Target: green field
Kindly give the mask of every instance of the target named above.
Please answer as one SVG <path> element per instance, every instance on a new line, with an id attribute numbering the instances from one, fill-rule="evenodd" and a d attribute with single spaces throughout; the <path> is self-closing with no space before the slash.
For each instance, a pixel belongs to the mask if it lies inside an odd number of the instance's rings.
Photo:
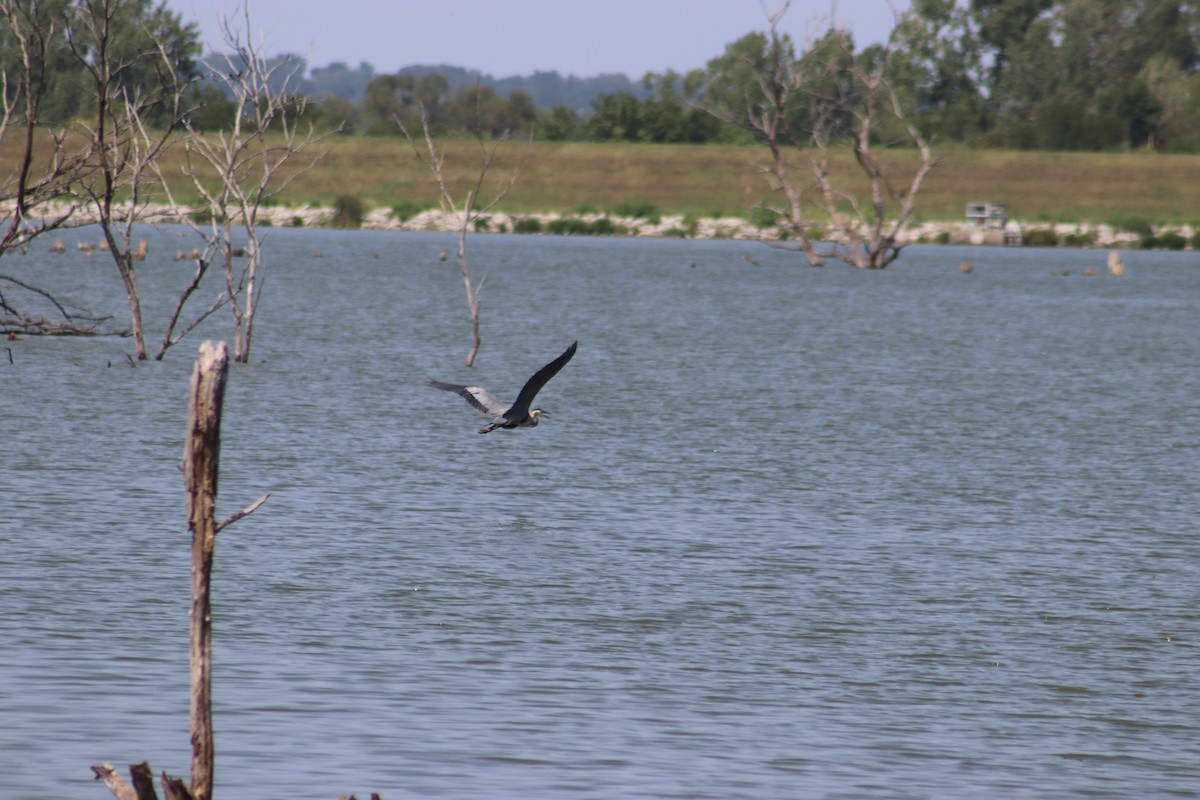
<path id="1" fill-rule="evenodd" d="M 918 198 L 918 221 L 959 220 L 968 201 L 1007 203 L 1011 217 L 1025 221 L 1119 223 L 1135 220 L 1176 225 L 1200 223 L 1200 156 L 1146 153 L 1083 153 L 956 150 L 941 150 L 942 163 L 928 178 Z M 764 155 L 763 149 L 745 146 L 560 143 L 509 141 L 501 144 L 483 193 L 493 192 L 499 182 L 518 170 L 516 182 L 498 211 L 574 213 L 582 209 L 605 211 L 626 200 L 654 203 L 662 213 L 744 216 L 753 205 L 771 197 L 765 178 L 754 169 Z M 431 207 L 437 205 L 437 188 L 427 168 L 416 158 L 410 145 L 401 138 L 332 137 L 314 145 L 312 152 L 324 153 L 314 166 L 294 178 L 277 202 L 291 207 L 306 204 L 331 206 L 339 195 L 357 196 L 367 207 Z M 481 153 L 477 142 L 447 142 L 446 172 L 457 196 L 462 197 L 477 174 Z M 905 173 L 912 168 L 913 154 L 892 150 L 894 192 L 906 190 Z M 857 176 L 858 172 L 849 153 L 835 160 L 834 175 Z M 168 151 L 166 173 L 180 176 L 182 147 Z M 0 147 L 2 163 L 15 163 L 13 139 Z M 194 197 L 181 176 L 174 182 L 182 200 Z M 851 190 L 863 191 L 859 182 Z"/>
<path id="2" fill-rule="evenodd" d="M 1193 224 L 1200 221 L 1200 156 L 1142 153 L 1100 154 L 956 150 L 942 152 L 943 161 L 928 178 L 919 196 L 918 215 L 923 220 L 961 220 L 967 201 L 1006 202 L 1012 217 L 1031 221 L 1096 223 L 1142 219 L 1158 224 Z M 610 210 L 623 200 L 650 201 L 665 213 L 746 215 L 748 209 L 771 195 L 764 177 L 755 168 L 765 153 L 756 147 L 513 142 L 501 144 L 485 192 L 518 169 L 517 180 L 500 209 L 512 212 L 574 212 L 583 208 Z M 408 203 L 433 206 L 437 201 L 436 186 L 428 170 L 417 159 L 406 141 L 390 139 L 340 138 L 323 141 L 324 157 L 311 170 L 295 179 L 281 200 L 289 205 L 307 202 L 328 206 L 339 195 L 357 195 L 371 208 Z M 474 142 L 449 142 L 445 165 L 459 197 L 478 173 L 479 145 Z M 914 165 L 912 153 L 894 152 L 895 192 L 908 188 L 904 176 Z M 848 153 L 836 161 L 835 174 L 857 176 L 859 171 Z"/>

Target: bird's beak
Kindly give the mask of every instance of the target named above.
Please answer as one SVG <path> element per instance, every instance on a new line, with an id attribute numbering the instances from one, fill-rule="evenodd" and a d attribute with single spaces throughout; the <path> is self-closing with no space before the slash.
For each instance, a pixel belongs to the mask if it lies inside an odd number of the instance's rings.
<path id="1" fill-rule="evenodd" d="M 541 410 L 539 416 L 548 418 L 551 416 L 550 413 L 544 410 Z"/>

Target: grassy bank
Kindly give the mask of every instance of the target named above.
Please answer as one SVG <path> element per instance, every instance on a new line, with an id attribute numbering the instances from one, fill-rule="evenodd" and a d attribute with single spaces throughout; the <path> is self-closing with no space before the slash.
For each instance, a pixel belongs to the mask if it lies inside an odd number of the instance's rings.
<path id="1" fill-rule="evenodd" d="M 1200 220 L 1200 157 L 1188 155 L 1063 153 L 944 150 L 942 163 L 928 178 L 920 194 L 919 217 L 925 220 L 961 220 L 967 201 L 1006 202 L 1012 217 L 1034 222 L 1124 222 L 1135 218 L 1158 224 L 1194 224 Z M 518 179 L 502 207 L 509 212 L 575 212 L 582 208 L 613 210 L 623 201 L 648 201 L 665 213 L 711 216 L 744 215 L 757 202 L 772 197 L 764 178 L 755 168 L 765 153 L 755 147 L 513 142 L 501 146 L 490 186 L 519 169 Z M 329 205 L 338 195 L 357 195 L 370 207 L 390 207 L 400 204 L 434 206 L 438 200 L 432 178 L 405 142 L 389 139 L 328 139 L 324 159 L 290 186 L 284 202 Z M 461 196 L 478 170 L 479 150 L 475 142 L 449 142 L 446 167 Z M 896 192 L 908 188 L 904 176 L 916 163 L 912 153 L 893 153 Z M 859 176 L 850 153 L 835 160 L 836 175 Z M 865 183 L 855 188 L 865 194 Z"/>
<path id="2" fill-rule="evenodd" d="M 968 201 L 1006 202 L 1013 218 L 1034 222 L 1086 222 L 1123 224 L 1133 220 L 1175 225 L 1200 223 L 1200 156 L 1141 153 L 1117 154 L 942 150 L 943 162 L 927 179 L 918 204 L 919 220 L 959 220 Z M 611 210 L 631 201 L 654 204 L 663 213 L 705 216 L 744 215 L 754 204 L 771 196 L 763 176 L 753 169 L 764 153 L 755 147 L 524 142 L 502 143 L 484 193 L 519 169 L 518 180 L 500 209 L 512 213 Z M 279 204 L 332 206 L 339 195 L 357 197 L 369 208 L 404 208 L 410 210 L 436 206 L 438 193 L 430 175 L 404 139 L 336 137 L 315 145 L 325 155 L 314 167 L 296 176 L 279 199 Z M 476 142 L 448 142 L 446 168 L 451 184 L 461 197 L 477 174 L 480 152 Z M 168 150 L 166 170 L 183 200 L 195 197 L 181 174 L 183 148 Z M 891 153 L 896 175 L 893 190 L 907 189 L 904 173 L 913 165 L 911 153 Z M 835 175 L 859 175 L 850 154 L 835 160 Z M 0 163 L 15 164 L 13 137 L 0 148 Z"/>

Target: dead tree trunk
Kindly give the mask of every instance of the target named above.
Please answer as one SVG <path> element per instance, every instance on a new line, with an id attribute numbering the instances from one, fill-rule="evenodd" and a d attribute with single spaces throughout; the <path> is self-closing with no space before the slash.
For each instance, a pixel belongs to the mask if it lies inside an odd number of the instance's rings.
<path id="1" fill-rule="evenodd" d="M 474 223 L 507 195 L 515 182 L 517 174 L 515 170 L 507 180 L 501 183 L 495 195 L 490 201 L 480 205 L 479 199 L 484 180 L 496 159 L 498 144 L 488 148 L 482 127 L 476 127 L 475 136 L 480 148 L 481 159 L 479 172 L 474 186 L 468 192 L 461 209 L 451 194 L 443 167 L 446 155 L 445 150 L 439 150 L 433 139 L 427 110 L 421 105 L 421 117 L 425 148 L 424 153 L 398 114 L 393 119 L 409 141 L 416 155 L 431 171 L 439 187 L 443 212 L 453 216 L 458 233 L 458 257 L 464 280 L 472 324 L 472 344 L 466 360 L 466 367 L 472 367 L 481 344 L 480 325 L 480 293 L 486 276 L 474 285 L 468 266 L 466 248 L 467 233 Z"/>
<path id="2" fill-rule="evenodd" d="M 228 370 L 227 344 L 206 342 L 202 344 L 191 378 L 188 428 L 183 461 L 188 527 L 192 534 L 192 598 L 190 632 L 191 696 L 190 710 L 192 748 L 191 791 L 196 800 L 209 800 L 212 791 L 214 760 L 211 697 L 211 652 L 212 630 L 210 587 L 216 534 L 215 503 L 218 487 L 218 477 L 221 409 Z"/>
<path id="3" fill-rule="evenodd" d="M 161 778 L 166 800 L 211 800 L 215 757 L 212 718 L 212 671 L 211 654 L 212 634 L 211 581 L 216 536 L 224 528 L 256 510 L 270 495 L 265 495 L 222 522 L 216 522 L 215 505 L 218 487 L 221 413 L 229 363 L 227 343 L 206 341 L 201 345 L 190 383 L 188 421 L 182 465 L 185 481 L 187 525 L 192 534 L 192 580 L 189 647 L 191 681 L 190 722 L 192 749 L 191 784 L 164 774 Z M 108 764 L 91 767 L 98 780 L 103 780 L 118 800 L 149 800 L 155 797 L 148 765 L 131 766 L 132 787 Z"/>
<path id="4" fill-rule="evenodd" d="M 457 252 L 464 281 L 472 323 L 472 345 L 466 359 L 466 367 L 472 367 L 481 344 L 480 325 L 480 304 L 479 297 L 486 275 L 477 284 L 473 284 L 471 275 L 468 267 L 466 247 L 467 226 L 464 222 L 459 232 Z M 473 206 L 473 192 L 468 198 L 467 208 Z"/>

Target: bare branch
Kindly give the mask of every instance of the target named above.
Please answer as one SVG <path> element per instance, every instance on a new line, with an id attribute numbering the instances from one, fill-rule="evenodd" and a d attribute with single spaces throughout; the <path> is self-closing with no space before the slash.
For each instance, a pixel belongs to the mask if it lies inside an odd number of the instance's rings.
<path id="1" fill-rule="evenodd" d="M 191 281 L 179 296 L 164 333 L 162 342 L 155 356 L 155 360 L 161 360 L 168 348 L 177 344 L 189 333 L 209 316 L 230 301 L 226 294 L 219 295 L 214 303 L 206 310 L 202 312 L 185 325 L 178 335 L 172 336 L 181 316 L 184 306 L 198 287 L 208 268 L 210 261 L 208 257 L 196 258 L 197 268 Z"/>
<path id="2" fill-rule="evenodd" d="M 84 129 L 90 142 L 89 158 L 72 186 L 78 203 L 89 206 L 107 244 L 106 248 L 122 280 L 130 310 L 131 331 L 138 360 L 146 359 L 145 332 L 135 262 L 145 256 L 145 246 L 140 240 L 135 248 L 137 226 L 146 219 L 150 190 L 165 183 L 157 163 L 182 112 L 182 100 L 187 89 L 164 42 L 150 35 L 145 46 L 127 56 L 116 55 L 114 22 L 120 6 L 119 0 L 91 0 L 70 6 L 64 21 L 65 44 L 90 80 L 95 113 Z M 148 67 L 154 74 L 154 78 L 130 81 L 133 67 Z M 151 112 L 163 115 L 164 123 L 152 128 L 146 121 Z"/>
<path id="3" fill-rule="evenodd" d="M 268 500 L 272 493 L 266 493 L 240 511 L 232 515 L 228 518 L 217 525 L 216 530 L 218 533 L 226 527 L 236 522 L 252 513 Z"/>
<path id="4" fill-rule="evenodd" d="M 108 321 L 112 317 L 96 317 L 76 309 L 70 309 L 54 295 L 47 291 L 8 275 L 0 275 L 0 311 L 11 316 L 0 318 L 0 332 L 10 332 L 31 335 L 68 335 L 83 336 L 102 335 L 106 332 L 98 330 L 101 324 Z M 32 316 L 11 302 L 5 292 L 8 284 L 45 300 L 58 311 L 62 319 L 51 319 L 44 316 Z"/>

